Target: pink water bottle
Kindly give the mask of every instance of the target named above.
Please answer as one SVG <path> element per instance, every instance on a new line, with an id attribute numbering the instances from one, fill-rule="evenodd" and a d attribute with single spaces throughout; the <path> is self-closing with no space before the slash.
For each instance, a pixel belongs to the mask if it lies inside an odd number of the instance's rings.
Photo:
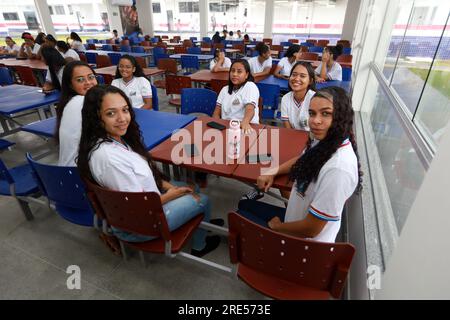
<path id="1" fill-rule="evenodd" d="M 231 120 L 230 119 L 230 123 L 229 128 L 227 134 L 227 154 L 228 158 L 233 159 L 238 159 L 240 152 L 240 142 L 241 136 L 240 121 L 238 120 L 233 120 L 235 119 Z"/>

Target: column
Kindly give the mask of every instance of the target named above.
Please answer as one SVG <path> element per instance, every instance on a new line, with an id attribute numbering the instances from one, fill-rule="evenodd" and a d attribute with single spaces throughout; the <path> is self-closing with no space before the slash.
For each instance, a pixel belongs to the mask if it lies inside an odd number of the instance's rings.
<path id="1" fill-rule="evenodd" d="M 201 39 L 208 36 L 208 9 L 209 11 L 208 5 L 208 1 L 206 0 L 199 0 L 199 4 L 200 24 L 200 39 Z"/>
<path id="2" fill-rule="evenodd" d="M 136 0 L 136 6 L 138 14 L 139 25 L 142 30 L 143 35 L 150 35 L 152 38 L 154 35 L 154 25 L 153 27 L 154 22 L 153 13 L 152 0 Z"/>
<path id="3" fill-rule="evenodd" d="M 264 34 L 263 38 L 273 38 L 272 31 L 274 16 L 274 0 L 267 0 L 265 4 L 265 11 L 264 30 Z"/>
<path id="4" fill-rule="evenodd" d="M 350 40 L 352 40 L 356 26 L 361 1 L 359 0 L 348 0 L 346 10 L 343 27 L 341 37 L 341 39 Z"/>
<path id="5" fill-rule="evenodd" d="M 52 34 L 56 36 L 55 30 L 53 24 L 48 6 L 47 1 L 45 0 L 35 0 L 35 5 L 39 20 L 41 24 L 43 31 L 47 34 Z"/>
<path id="6" fill-rule="evenodd" d="M 118 31 L 118 36 L 123 36 L 123 29 L 118 6 L 113 6 L 111 0 L 106 0 L 105 3 L 107 11 L 109 23 L 111 31 L 115 29 L 116 30 Z"/>

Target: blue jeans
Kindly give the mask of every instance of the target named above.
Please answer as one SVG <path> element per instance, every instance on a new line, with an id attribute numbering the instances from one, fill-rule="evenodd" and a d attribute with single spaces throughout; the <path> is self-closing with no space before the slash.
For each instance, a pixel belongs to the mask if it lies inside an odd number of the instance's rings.
<path id="1" fill-rule="evenodd" d="M 240 200 L 238 206 L 237 212 L 244 217 L 264 227 L 268 228 L 268 222 L 277 215 L 283 223 L 284 222 L 286 210 L 287 209 L 262 202 L 254 200 Z"/>
<path id="2" fill-rule="evenodd" d="M 211 209 L 209 200 L 207 196 L 203 194 L 199 194 L 200 198 L 200 202 L 198 202 L 190 195 L 186 195 L 170 201 L 162 206 L 165 214 L 169 229 L 171 231 L 175 230 L 194 217 L 201 213 L 204 213 L 203 221 L 209 222 L 210 218 Z M 144 242 L 156 239 L 154 237 L 131 233 L 116 228 L 112 228 L 115 236 L 124 241 L 131 242 Z M 192 249 L 201 250 L 206 246 L 205 239 L 208 230 L 199 229 L 193 234 Z M 187 186 L 187 183 L 176 181 L 171 181 L 171 184 L 178 186 Z M 195 192 L 199 193 L 199 188 L 195 187 Z"/>

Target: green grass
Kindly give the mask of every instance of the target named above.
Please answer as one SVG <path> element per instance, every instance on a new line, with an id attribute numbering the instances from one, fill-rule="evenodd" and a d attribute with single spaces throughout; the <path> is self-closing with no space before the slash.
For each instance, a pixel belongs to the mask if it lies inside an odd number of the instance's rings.
<path id="1" fill-rule="evenodd" d="M 450 68 L 448 71 L 438 70 L 432 70 L 428 79 L 428 83 L 434 88 L 440 92 L 446 97 L 450 98 Z M 408 69 L 417 75 L 425 81 L 428 73 L 428 69 L 410 68 Z M 444 64 L 440 64 L 440 66 L 444 66 Z"/>

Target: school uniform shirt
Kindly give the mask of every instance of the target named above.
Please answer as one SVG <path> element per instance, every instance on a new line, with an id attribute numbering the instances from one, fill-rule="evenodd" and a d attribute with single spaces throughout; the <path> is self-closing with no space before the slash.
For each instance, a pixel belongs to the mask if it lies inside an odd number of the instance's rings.
<path id="1" fill-rule="evenodd" d="M 57 77 L 61 86 L 62 83 L 62 79 L 64 68 L 64 66 L 60 68 L 60 69 L 57 73 Z M 51 83 L 52 81 L 50 72 L 48 67 L 47 66 L 46 79 L 45 77 L 45 82 L 47 82 Z"/>
<path id="2" fill-rule="evenodd" d="M 315 93 L 316 92 L 312 90 L 308 90 L 302 102 L 298 102 L 294 97 L 294 93 L 292 91 L 284 95 L 281 102 L 281 121 L 288 121 L 293 128 L 301 130 L 309 131 L 308 118 L 309 120 L 309 108 L 310 102 Z"/>
<path id="3" fill-rule="evenodd" d="M 323 229 L 313 240 L 325 242 L 335 242 L 336 236 L 340 228 L 342 211 L 345 203 L 355 190 L 358 183 L 358 172 L 357 159 L 349 139 L 346 139 L 328 161 L 324 164 L 319 173 L 317 181 L 310 183 L 304 195 L 300 194 L 296 188 L 296 183 L 292 188 L 285 217 L 285 222 L 289 222 L 301 220 L 305 218 L 307 214 L 311 214 L 316 218 L 327 221 Z M 317 145 L 318 141 L 314 141 L 313 145 Z"/>
<path id="4" fill-rule="evenodd" d="M 259 112 L 258 105 L 259 95 L 259 91 L 256 85 L 252 81 L 248 81 L 237 90 L 233 91 L 231 95 L 228 92 L 228 86 L 223 87 L 218 97 L 217 101 L 217 105 L 221 107 L 221 118 L 229 120 L 236 119 L 241 121 L 244 119 L 245 111 L 245 106 L 248 104 L 252 104 L 254 107 L 254 115 L 250 122 L 251 123 L 259 124 Z"/>
<path id="5" fill-rule="evenodd" d="M 286 76 L 290 76 L 291 70 L 293 66 L 296 62 L 296 59 L 292 64 L 288 61 L 290 60 L 286 57 L 284 57 L 279 61 L 278 66 L 281 67 L 280 74 Z"/>
<path id="6" fill-rule="evenodd" d="M 39 44 L 35 43 L 32 50 L 32 54 L 33 54 L 37 55 L 39 51 L 41 46 Z"/>
<path id="7" fill-rule="evenodd" d="M 69 50 L 65 53 L 62 53 L 61 51 L 62 56 L 65 58 L 69 57 L 77 61 L 81 60 L 80 59 L 79 55 L 78 54 L 75 50 L 71 49 L 67 49 Z"/>
<path id="8" fill-rule="evenodd" d="M 81 136 L 82 120 L 82 115 L 81 113 L 84 101 L 84 96 L 76 95 L 68 102 L 64 109 L 60 124 L 59 135 L 59 157 L 58 166 L 76 166 L 75 160 L 78 155 L 79 144 Z"/>
<path id="9" fill-rule="evenodd" d="M 127 145 L 114 140 L 102 142 L 97 149 L 91 152 L 89 163 L 91 173 L 96 182 L 105 187 L 114 190 L 128 192 L 155 192 L 160 194 L 151 169 L 146 159 L 131 149 L 128 145 Z"/>
<path id="10" fill-rule="evenodd" d="M 74 40 L 71 45 L 71 48 L 75 50 L 83 52 L 85 51 L 85 48 L 81 41 Z"/>
<path id="11" fill-rule="evenodd" d="M 231 64 L 231 60 L 227 57 L 225 57 L 224 60 L 223 65 L 220 67 L 225 68 L 230 68 L 232 63 Z M 214 60 L 211 60 L 209 67 L 211 71 L 214 68 L 217 62 L 216 59 L 212 59 Z"/>
<path id="12" fill-rule="evenodd" d="M 335 80 L 342 81 L 342 68 L 340 64 L 335 61 L 336 62 L 333 62 L 332 66 L 329 71 L 328 69 L 326 74 L 329 80 Z M 323 65 L 321 61 L 318 66 L 315 70 L 315 73 L 319 76 L 320 76 Z"/>
<path id="13" fill-rule="evenodd" d="M 142 77 L 134 77 L 127 83 L 121 78 L 113 80 L 111 84 L 121 89 L 129 98 L 132 104 L 132 107 L 137 108 L 141 108 L 144 104 L 144 98 L 152 98 L 152 92 L 150 82 L 146 78 Z"/>
<path id="14" fill-rule="evenodd" d="M 8 46 L 5 47 L 8 53 L 11 54 L 16 51 L 18 53 L 20 51 L 20 47 L 16 44 L 12 44 L 14 45 L 12 47 Z"/>
<path id="15" fill-rule="evenodd" d="M 270 57 L 261 64 L 260 63 L 258 59 L 258 56 L 255 56 L 248 60 L 250 67 L 251 73 L 256 73 L 263 72 L 265 68 L 271 68 L 272 66 L 272 58 Z"/>

